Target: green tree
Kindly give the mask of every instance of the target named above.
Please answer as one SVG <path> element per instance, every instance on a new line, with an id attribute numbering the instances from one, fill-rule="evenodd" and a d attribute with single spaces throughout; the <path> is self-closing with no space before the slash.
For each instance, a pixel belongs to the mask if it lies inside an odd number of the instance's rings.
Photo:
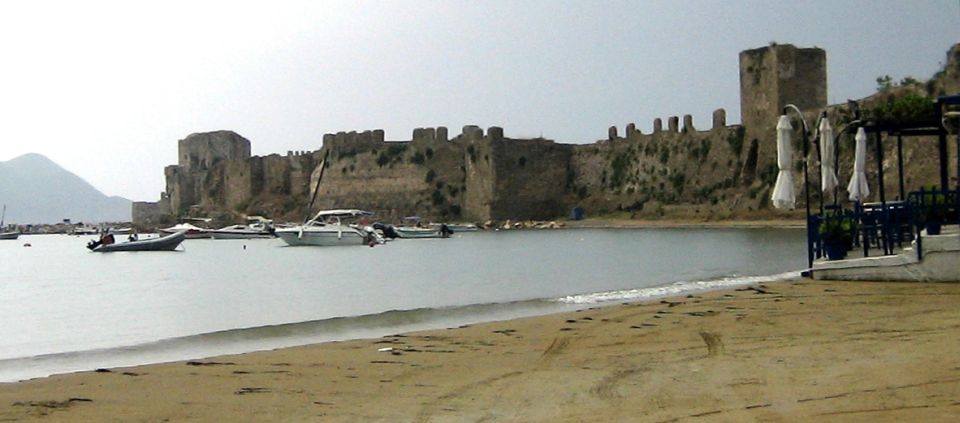
<path id="1" fill-rule="evenodd" d="M 877 91 L 882 92 L 890 90 L 893 86 L 892 78 L 888 75 L 884 75 L 876 78 L 877 86 Z"/>

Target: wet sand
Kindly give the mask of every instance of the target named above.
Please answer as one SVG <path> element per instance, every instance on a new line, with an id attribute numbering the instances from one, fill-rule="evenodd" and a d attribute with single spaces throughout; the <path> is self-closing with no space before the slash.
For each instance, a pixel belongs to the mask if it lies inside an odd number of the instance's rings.
<path id="1" fill-rule="evenodd" d="M 691 296 L 441 330 L 156 365 L 78 373 L 0 385 L 0 421 L 160 421 L 511 422 L 561 422 L 808 421 L 956 421 L 960 416 L 960 284 L 867 283 L 804 281 L 704 293 Z"/>

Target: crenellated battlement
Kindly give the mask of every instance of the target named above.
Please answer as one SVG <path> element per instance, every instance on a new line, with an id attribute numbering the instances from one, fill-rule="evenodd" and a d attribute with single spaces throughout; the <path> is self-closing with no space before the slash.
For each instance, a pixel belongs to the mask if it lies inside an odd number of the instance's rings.
<path id="1" fill-rule="evenodd" d="M 624 133 L 622 137 L 619 136 L 618 128 L 615 126 L 608 127 L 608 133 L 607 140 L 612 141 L 618 139 L 636 140 L 645 137 L 668 134 L 685 134 L 698 132 L 694 124 L 692 115 L 687 114 L 683 116 L 682 126 L 680 126 L 680 119 L 676 116 L 672 116 L 668 118 L 668 129 L 664 131 L 662 118 L 655 118 L 652 125 L 653 129 L 651 134 L 645 134 L 637 128 L 635 123 L 628 123 L 625 127 Z M 712 119 L 712 125 L 710 131 L 698 131 L 701 132 L 713 132 L 732 128 L 726 124 L 726 111 L 723 109 L 718 109 L 713 112 Z"/>

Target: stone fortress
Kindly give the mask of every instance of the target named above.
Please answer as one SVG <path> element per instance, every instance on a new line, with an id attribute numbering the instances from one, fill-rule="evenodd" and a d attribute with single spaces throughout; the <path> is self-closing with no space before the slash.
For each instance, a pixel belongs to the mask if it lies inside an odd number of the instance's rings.
<path id="1" fill-rule="evenodd" d="M 740 71 L 741 125 L 727 125 L 725 110 L 715 110 L 710 128 L 698 131 L 691 116 L 654 120 L 652 133 L 642 134 L 634 124 L 609 128 L 607 138 L 590 144 L 560 144 L 547 139 L 514 139 L 505 137 L 502 127 L 465 126 L 455 137 L 444 127 L 415 129 L 410 140 L 387 141 L 382 130 L 325 134 L 321 149 L 310 152 L 289 152 L 285 155 L 250 156 L 250 141 L 229 131 L 191 134 L 179 142 L 179 163 L 165 168 L 166 190 L 158 203 L 138 202 L 133 205 L 133 222 L 142 228 L 171 223 L 184 216 L 211 216 L 233 221 L 242 215 L 265 215 L 281 221 L 300 221 L 306 216 L 312 178 L 317 178 L 322 157 L 329 154 L 314 210 L 329 208 L 359 208 L 374 211 L 379 220 L 395 222 L 410 214 L 445 221 L 542 220 L 567 216 L 573 207 L 582 207 L 589 216 L 620 211 L 651 218 L 664 215 L 705 218 L 726 218 L 769 208 L 769 194 L 777 176 L 775 126 L 784 105 L 793 103 L 802 109 L 810 126 L 827 106 L 826 52 L 821 49 L 772 44 L 766 47 L 744 51 L 739 54 Z"/>

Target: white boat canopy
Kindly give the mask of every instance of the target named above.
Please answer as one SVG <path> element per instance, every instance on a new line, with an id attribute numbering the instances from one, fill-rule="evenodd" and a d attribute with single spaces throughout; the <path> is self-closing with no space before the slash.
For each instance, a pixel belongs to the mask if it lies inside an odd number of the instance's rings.
<path id="1" fill-rule="evenodd" d="M 321 220 L 325 218 L 332 217 L 344 218 L 345 217 L 372 216 L 374 215 L 374 213 L 367 211 L 356 209 L 334 209 L 330 210 L 321 210 L 314 216 L 313 220 Z"/>

